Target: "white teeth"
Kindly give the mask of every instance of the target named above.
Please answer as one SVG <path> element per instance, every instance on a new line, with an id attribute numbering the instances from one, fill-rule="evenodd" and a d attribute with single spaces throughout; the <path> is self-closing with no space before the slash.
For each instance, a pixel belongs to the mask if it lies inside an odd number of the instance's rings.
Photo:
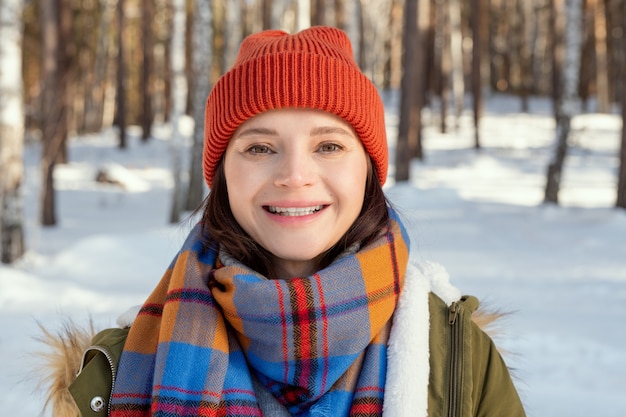
<path id="1" fill-rule="evenodd" d="M 296 208 L 292 207 L 286 208 L 288 207 L 283 207 L 269 206 L 268 210 L 272 213 L 278 214 L 282 216 L 300 216 L 309 215 L 314 213 L 322 209 L 322 205 L 316 205 L 318 206 L 306 207 L 302 207 Z"/>

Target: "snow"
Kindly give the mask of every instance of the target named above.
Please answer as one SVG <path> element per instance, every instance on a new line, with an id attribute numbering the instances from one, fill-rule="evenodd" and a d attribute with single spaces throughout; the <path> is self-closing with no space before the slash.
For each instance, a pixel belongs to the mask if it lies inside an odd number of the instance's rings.
<path id="1" fill-rule="evenodd" d="M 507 96 L 492 96 L 486 101 L 485 117 L 481 120 L 482 150 L 472 150 L 473 132 L 470 113 L 464 115 L 456 132 L 451 118 L 447 135 L 437 131 L 437 113 L 425 111 L 425 162 L 413 161 L 411 182 L 395 185 L 390 177 L 385 190 L 396 207 L 405 216 L 412 235 L 412 253 L 419 259 L 441 262 L 464 293 L 477 295 L 485 306 L 509 313 L 501 323 L 496 339 L 515 374 L 515 380 L 529 416 L 622 417 L 626 408 L 626 330 L 626 211 L 614 208 L 621 120 L 615 115 L 585 114 L 573 118 L 572 148 L 567 158 L 560 207 L 542 205 L 545 168 L 553 153 L 554 127 L 549 102 L 533 98 L 529 114 L 520 113 L 518 100 Z M 69 164 L 56 170 L 59 226 L 45 229 L 37 224 L 39 186 L 38 145 L 28 144 L 25 151 L 26 179 L 24 186 L 29 254 L 13 267 L 0 266 L 0 416 L 37 416 L 44 402 L 33 373 L 40 362 L 34 353 L 40 350 L 38 323 L 57 331 L 68 317 L 82 325 L 92 317 L 97 327 L 113 326 L 118 315 L 145 299 L 177 251 L 192 223 L 190 219 L 175 225 L 167 225 L 172 188 L 169 130 L 165 127 L 155 129 L 155 137 L 147 144 L 141 143 L 138 132 L 132 129 L 127 151 L 118 150 L 113 130 L 71 141 Z M 388 114 L 392 176 L 396 115 Z M 94 180 L 99 169 L 107 169 L 119 184 L 102 184 Z M 388 110 L 396 108 L 397 96 L 386 96 Z"/>

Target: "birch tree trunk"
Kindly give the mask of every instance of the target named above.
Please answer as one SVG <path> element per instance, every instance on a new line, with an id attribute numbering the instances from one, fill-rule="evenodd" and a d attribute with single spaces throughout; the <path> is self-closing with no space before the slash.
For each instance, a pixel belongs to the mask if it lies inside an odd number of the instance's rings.
<path id="1" fill-rule="evenodd" d="M 8 264 L 14 262 L 22 256 L 25 250 L 24 239 L 23 200 L 21 190 L 21 186 L 23 178 L 23 145 L 24 121 L 22 79 L 21 75 L 22 65 L 22 29 L 21 24 L 22 0 L 1 0 L 0 5 L 0 71 L 0 230 L 0 262 Z"/>
<path id="2" fill-rule="evenodd" d="M 297 8 L 297 20 L 296 18 L 297 26 L 297 31 L 300 31 L 312 25 L 311 6 L 311 0 L 297 0 L 298 7 Z"/>
<path id="3" fill-rule="evenodd" d="M 170 114 L 170 123 L 172 130 L 171 144 L 173 163 L 172 167 L 174 186 L 170 222 L 175 223 L 179 222 L 183 206 L 182 161 L 181 159 L 182 155 L 183 138 L 180 126 L 181 120 L 185 111 L 187 92 L 187 83 L 185 75 L 185 39 L 186 17 L 186 7 L 185 0 L 172 0 L 172 28 L 170 53 L 171 63 L 171 92 L 172 106 Z"/>
<path id="4" fill-rule="evenodd" d="M 190 159 L 189 184 L 185 206 L 186 210 L 192 210 L 198 207 L 201 203 L 204 192 L 203 167 L 202 168 L 204 137 L 204 114 L 206 100 L 211 88 L 211 59 L 213 51 L 212 14 L 211 6 L 209 2 L 196 1 L 194 6 L 193 41 L 194 48 L 192 58 L 192 64 L 195 87 L 192 93 L 193 105 L 194 128 Z"/>
<path id="5" fill-rule="evenodd" d="M 557 103 L 557 109 L 556 144 L 553 158 L 548 167 L 544 202 L 558 204 L 558 196 L 560 188 L 564 163 L 568 148 L 568 137 L 570 132 L 571 120 L 574 116 L 576 111 L 579 67 L 580 62 L 581 38 L 581 24 L 582 0 L 565 0 L 564 8 L 565 16 L 565 30 L 563 38 L 564 42 L 564 70 L 560 78 L 563 82 L 562 88 L 558 88 L 564 93 Z"/>

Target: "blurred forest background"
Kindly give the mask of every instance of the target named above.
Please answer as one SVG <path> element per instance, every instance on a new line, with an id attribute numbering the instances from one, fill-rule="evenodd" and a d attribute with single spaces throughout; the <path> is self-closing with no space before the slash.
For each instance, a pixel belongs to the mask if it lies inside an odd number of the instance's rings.
<path id="1" fill-rule="evenodd" d="M 201 173 L 204 103 L 212 85 L 233 63 L 243 36 L 269 27 L 293 33 L 313 25 L 333 25 L 346 31 L 353 42 L 355 59 L 381 91 L 400 91 L 398 134 L 395 153 L 395 181 L 409 180 L 411 160 L 425 157 L 421 146 L 422 110 L 427 108 L 441 116 L 437 118 L 441 131 L 457 129 L 462 112 L 473 113 L 475 148 L 480 149 L 480 121 L 484 98 L 499 92 L 519 96 L 520 111 L 527 111 L 530 96 L 543 96 L 552 99 L 555 123 L 554 156 L 546 171 L 545 202 L 557 204 L 562 166 L 566 157 L 571 118 L 582 112 L 621 113 L 625 117 L 626 0 L 0 0 L 0 230 L 3 263 L 11 263 L 24 254 L 23 210 L 20 189 L 23 178 L 23 150 L 26 143 L 37 142 L 41 145 L 41 169 L 40 224 L 53 227 L 57 221 L 53 175 L 56 164 L 68 163 L 67 140 L 114 127 L 119 134 L 119 148 L 127 147 L 127 126 L 141 126 L 142 141 L 151 141 L 153 126 L 166 123 L 171 126 L 174 188 L 171 221 L 177 222 L 182 211 L 195 209 L 206 194 Z M 626 209 L 626 137 L 623 133 L 615 205 Z M 182 120 L 195 120 L 190 155 L 182 155 Z"/>

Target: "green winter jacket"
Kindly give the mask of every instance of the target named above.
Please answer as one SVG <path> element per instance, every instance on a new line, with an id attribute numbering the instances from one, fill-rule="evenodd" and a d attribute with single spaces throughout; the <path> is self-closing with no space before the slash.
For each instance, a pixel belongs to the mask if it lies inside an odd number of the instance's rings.
<path id="1" fill-rule="evenodd" d="M 472 315 L 478 308 L 478 300 L 474 297 L 464 297 L 449 307 L 437 297 L 431 294 L 430 301 L 430 378 L 428 390 L 428 417 L 464 417 L 468 416 L 485 417 L 520 417 L 525 415 L 519 396 L 511 378 L 507 367 L 491 338 L 472 321 Z"/>
<path id="2" fill-rule="evenodd" d="M 449 306 L 440 298 L 431 292 L 427 295 L 430 313 L 429 352 L 428 410 L 407 410 L 406 416 L 451 417 L 525 417 L 522 405 L 507 368 L 490 337 L 479 328 L 471 318 L 478 306 L 478 300 L 473 297 L 463 297 Z M 129 329 L 107 329 L 97 334 L 93 340 L 93 346 L 86 351 L 81 371 L 69 389 L 83 417 L 102 417 L 108 415 L 108 406 L 117 366 Z M 395 395 L 385 396 L 385 402 L 394 400 Z M 407 391 L 414 388 L 407 383 Z"/>

